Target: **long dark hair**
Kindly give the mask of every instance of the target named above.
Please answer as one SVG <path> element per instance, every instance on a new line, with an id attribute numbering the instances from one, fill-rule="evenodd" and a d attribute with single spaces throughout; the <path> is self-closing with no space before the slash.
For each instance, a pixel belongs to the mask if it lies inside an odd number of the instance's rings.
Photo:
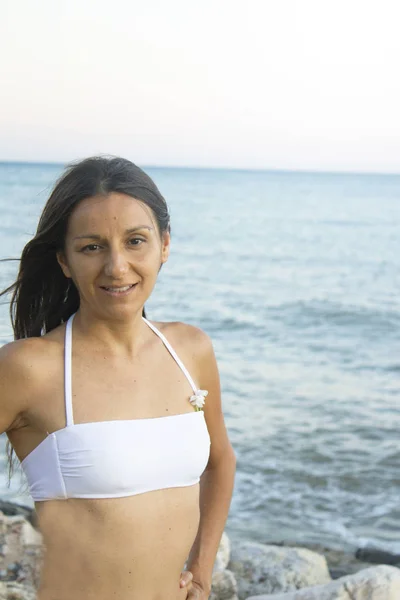
<path id="1" fill-rule="evenodd" d="M 68 319 L 79 308 L 79 294 L 72 281 L 64 276 L 56 257 L 57 252 L 64 249 L 65 239 L 69 218 L 75 207 L 84 199 L 98 195 L 106 195 L 112 192 L 123 193 L 141 201 L 151 209 L 157 222 L 160 235 L 170 231 L 170 218 L 167 204 L 154 182 L 146 173 L 129 160 L 118 157 L 94 156 L 68 165 L 56 183 L 42 212 L 35 236 L 27 243 L 22 252 L 17 279 L 13 284 L 1 292 L 0 296 L 11 292 L 10 314 L 15 340 L 32 337 L 37 337 L 49 332 Z M 10 462 L 10 473 L 12 469 L 12 449 L 7 448 Z M 143 316 L 147 315 L 143 306 Z"/>

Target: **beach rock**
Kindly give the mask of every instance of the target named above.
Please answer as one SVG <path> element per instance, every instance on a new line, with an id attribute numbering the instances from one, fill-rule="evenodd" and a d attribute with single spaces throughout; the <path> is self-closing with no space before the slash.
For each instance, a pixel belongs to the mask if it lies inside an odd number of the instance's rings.
<path id="1" fill-rule="evenodd" d="M 324 556 L 303 548 L 291 548 L 268 545 L 252 542 L 236 542 L 231 549 L 231 557 L 228 567 L 234 574 L 238 584 L 238 595 L 240 600 L 244 600 L 250 595 L 286 592 L 315 585 L 327 583 L 331 581 L 326 561 Z"/>
<path id="2" fill-rule="evenodd" d="M 42 536 L 39 531 L 33 528 L 30 522 L 29 522 L 22 517 L 15 517 L 19 520 L 13 522 L 10 518 L 9 522 L 12 526 L 13 532 L 17 534 L 19 538 L 19 542 L 20 546 L 24 548 L 27 546 L 37 546 L 42 544 Z"/>
<path id="3" fill-rule="evenodd" d="M 366 547 L 357 549 L 355 556 L 357 559 L 369 562 L 370 563 L 391 565 L 400 567 L 400 554 L 396 554 L 381 550 L 370 547 Z"/>
<path id="4" fill-rule="evenodd" d="M 34 590 L 18 583 L 12 582 L 8 583 L 0 582 L 0 600 L 36 600 L 36 594 Z"/>
<path id="5" fill-rule="evenodd" d="M 328 584 L 303 589 L 293 592 L 282 594 L 273 594 L 255 595 L 247 597 L 246 600 L 400 600 L 400 569 L 391 566 L 381 565 L 376 567 L 371 567 L 358 572 L 358 573 L 335 580 Z"/>
<path id="6" fill-rule="evenodd" d="M 23 516 L 19 515 L 6 516 L 0 512 L 0 544 L 3 550 L 0 559 L 0 571 L 2 574 L 1 579 L 6 583 L 14 583 L 23 584 L 23 589 L 36 589 L 39 584 L 43 553 L 42 538 L 41 534 L 36 530 L 32 526 Z M 7 597 L 12 598 L 11 591 L 8 587 Z M 20 593 L 17 588 L 15 594 Z"/>
<path id="7" fill-rule="evenodd" d="M 230 549 L 231 547 L 229 538 L 225 531 L 224 531 L 221 538 L 216 558 L 213 569 L 213 573 L 218 571 L 222 571 L 226 569 L 228 565 L 230 558 Z"/>
<path id="8" fill-rule="evenodd" d="M 299 544 L 290 540 L 280 541 L 274 541 L 270 540 L 263 543 L 288 547 L 304 547 L 324 556 L 327 562 L 330 575 L 332 579 L 337 579 L 370 567 L 374 563 L 362 559 L 362 556 L 356 556 L 353 550 L 342 548 L 336 548 L 328 547 L 322 544 L 314 543 Z M 383 560 L 378 564 L 384 564 Z"/>
<path id="9" fill-rule="evenodd" d="M 7 516 L 11 516 L 20 515 L 26 518 L 32 525 L 36 525 L 36 514 L 34 509 L 27 506 L 21 505 L 0 499 L 0 510 L 3 514 Z"/>
<path id="10" fill-rule="evenodd" d="M 211 594 L 208 600 L 238 600 L 237 589 L 237 584 L 234 575 L 231 571 L 227 570 L 218 571 L 213 573 L 212 580 L 212 587 Z"/>

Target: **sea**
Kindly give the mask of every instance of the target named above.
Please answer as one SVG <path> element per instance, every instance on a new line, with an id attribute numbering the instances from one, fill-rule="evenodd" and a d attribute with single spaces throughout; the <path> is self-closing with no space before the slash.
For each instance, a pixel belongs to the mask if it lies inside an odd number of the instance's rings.
<path id="1" fill-rule="evenodd" d="M 348 551 L 367 546 L 400 553 L 400 175 L 357 174 L 148 167 L 140 165 L 154 180 L 170 206 L 172 230 L 172 251 L 146 307 L 148 318 L 161 321 L 183 321 L 202 328 L 211 336 L 219 366 L 225 424 L 238 461 L 235 485 L 226 530 L 232 539 L 246 539 L 265 543 L 285 541 L 300 544 L 319 544 Z M 24 245 L 33 236 L 41 210 L 64 165 L 4 163 L 0 164 L 0 258 L 18 258 Z M 22 504 L 33 506 L 18 470 L 8 487 L 4 433 L 0 438 L 0 497 Z M 7 304 L 0 305 L 0 345 L 13 340 Z M 18 261 L 0 262 L 0 286 L 5 289 L 15 278 Z"/>

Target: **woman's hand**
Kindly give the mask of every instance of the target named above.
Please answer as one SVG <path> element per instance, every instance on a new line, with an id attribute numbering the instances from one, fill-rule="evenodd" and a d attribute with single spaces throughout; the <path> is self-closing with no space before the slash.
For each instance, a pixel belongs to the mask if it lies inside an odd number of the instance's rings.
<path id="1" fill-rule="evenodd" d="M 189 571 L 184 571 L 181 573 L 180 584 L 180 588 L 186 588 L 187 592 L 186 600 L 208 600 L 210 594 L 205 590 L 201 584 L 193 579 L 193 574 Z"/>

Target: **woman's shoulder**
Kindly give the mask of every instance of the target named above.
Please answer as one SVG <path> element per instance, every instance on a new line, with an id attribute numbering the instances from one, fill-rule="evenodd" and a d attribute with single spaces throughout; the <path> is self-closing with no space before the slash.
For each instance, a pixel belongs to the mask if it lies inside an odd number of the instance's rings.
<path id="1" fill-rule="evenodd" d="M 0 370 L 11 369 L 21 369 L 28 370 L 33 368 L 47 358 L 48 360 L 54 355 L 54 351 L 62 347 L 62 341 L 58 335 L 52 335 L 48 334 L 40 337 L 34 337 L 26 338 L 10 342 L 4 345 L 0 349 Z"/>
<path id="2" fill-rule="evenodd" d="M 178 354 L 182 354 L 187 357 L 197 363 L 214 354 L 212 341 L 210 337 L 204 330 L 197 326 L 179 321 L 173 322 L 152 322 L 167 339 Z"/>
<path id="3" fill-rule="evenodd" d="M 172 342 L 173 339 L 180 343 L 190 344 L 205 346 L 211 343 L 211 338 L 204 330 L 197 326 L 180 321 L 168 322 L 157 322 L 152 322 L 167 339 Z"/>
<path id="4" fill-rule="evenodd" d="M 62 351 L 62 346 L 55 336 L 44 336 L 23 339 L 7 343 L 0 348 L 0 409 L 3 417 L 11 423 L 23 412 L 29 410 L 31 404 L 43 388 L 53 377 L 55 365 L 59 362 L 59 355 Z M 4 431 L 7 424 L 2 417 L 0 427 Z"/>

